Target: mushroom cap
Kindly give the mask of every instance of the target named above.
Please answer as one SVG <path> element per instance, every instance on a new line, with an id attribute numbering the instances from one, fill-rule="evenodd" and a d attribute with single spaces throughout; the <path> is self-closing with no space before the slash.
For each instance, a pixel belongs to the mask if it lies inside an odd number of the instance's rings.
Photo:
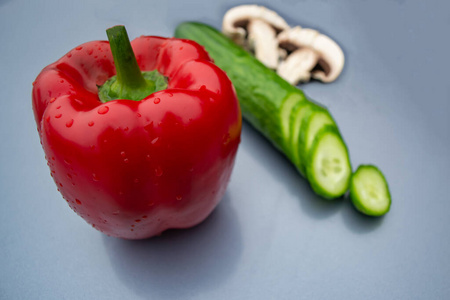
<path id="1" fill-rule="evenodd" d="M 305 47 L 312 48 L 313 41 L 321 34 L 316 30 L 307 28 L 303 28 L 299 26 L 298 26 L 282 31 L 277 37 L 280 47 L 292 52 L 299 48 Z"/>
<path id="2" fill-rule="evenodd" d="M 255 19 L 260 19 L 271 25 L 278 33 L 289 28 L 289 26 L 282 17 L 275 12 L 262 6 L 254 5 L 241 5 L 232 8 L 226 12 L 223 19 L 222 28 L 223 33 L 239 44 L 242 45 L 247 33 L 246 28 L 250 20 Z"/>

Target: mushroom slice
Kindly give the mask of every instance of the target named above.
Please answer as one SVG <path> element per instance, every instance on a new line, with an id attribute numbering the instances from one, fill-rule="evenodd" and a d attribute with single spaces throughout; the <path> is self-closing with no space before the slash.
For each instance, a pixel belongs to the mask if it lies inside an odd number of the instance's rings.
<path id="1" fill-rule="evenodd" d="M 342 49 L 333 40 L 313 29 L 304 29 L 298 26 L 282 32 L 278 35 L 278 41 L 280 48 L 285 49 L 292 54 L 289 54 L 285 62 L 298 63 L 298 58 L 294 60 L 289 60 L 289 57 L 295 53 L 299 49 L 307 48 L 313 51 L 317 54 L 318 58 L 315 65 L 310 70 L 310 77 L 325 82 L 332 82 L 339 76 L 343 68 L 345 59 Z M 295 78 L 288 78 L 288 82 L 295 82 Z M 284 70 L 285 69 L 289 68 L 282 63 L 279 68 L 283 65 Z M 302 77 L 307 79 L 307 76 Z"/>
<path id="2" fill-rule="evenodd" d="M 280 76 L 293 85 L 295 85 L 301 82 L 308 82 L 311 77 L 311 71 L 317 64 L 319 59 L 319 55 L 311 49 L 304 47 L 306 48 L 301 48 L 291 53 L 286 60 L 282 61 L 278 67 L 277 72 Z"/>
<path id="3" fill-rule="evenodd" d="M 276 32 L 274 28 L 270 25 L 264 21 L 260 19 L 252 19 L 247 27 L 248 33 L 248 40 L 250 48 L 253 49 L 256 58 L 269 68 L 276 69 L 278 64 L 278 59 L 279 55 L 278 50 L 278 42 L 276 38 Z"/>
<path id="4" fill-rule="evenodd" d="M 232 8 L 226 12 L 223 19 L 222 28 L 223 33 L 232 39 L 236 43 L 245 47 L 245 42 L 247 35 L 247 27 L 251 20 L 258 19 L 262 20 L 269 24 L 278 32 L 282 31 L 289 28 L 288 24 L 277 13 L 262 6 L 254 5 L 241 5 Z"/>
<path id="5" fill-rule="evenodd" d="M 285 49 L 278 47 L 278 56 L 280 60 L 284 60 L 286 59 L 288 54 L 286 49 Z"/>
<path id="6" fill-rule="evenodd" d="M 314 40 L 312 48 L 320 55 L 317 68 L 312 72 L 312 77 L 323 82 L 331 82 L 337 79 L 343 69 L 345 61 L 344 53 L 337 43 L 328 37 L 322 34 L 321 34 Z"/>

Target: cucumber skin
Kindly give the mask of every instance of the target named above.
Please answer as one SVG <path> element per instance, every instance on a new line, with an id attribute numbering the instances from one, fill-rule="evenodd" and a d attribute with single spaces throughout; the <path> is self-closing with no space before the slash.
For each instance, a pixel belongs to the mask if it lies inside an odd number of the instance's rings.
<path id="1" fill-rule="evenodd" d="M 203 46 L 217 65 L 224 70 L 232 82 L 236 90 L 244 118 L 258 130 L 289 158 L 289 150 L 283 136 L 283 130 L 279 115 L 284 101 L 290 97 L 298 97 L 298 102 L 307 101 L 303 92 L 290 84 L 264 65 L 249 53 L 215 29 L 205 24 L 193 22 L 187 22 L 179 24 L 175 31 L 175 37 L 193 40 Z M 250 74 L 252 77 L 248 78 Z"/>
<path id="2" fill-rule="evenodd" d="M 386 179 L 383 173 L 376 166 L 372 165 L 368 164 L 370 165 L 360 165 L 357 170 L 353 173 L 351 180 L 350 187 L 350 196 L 352 203 L 357 210 L 362 213 L 368 216 L 375 217 L 380 217 L 384 215 L 390 211 L 390 209 L 392 201 L 389 187 Z M 387 193 L 388 193 L 389 203 L 387 210 L 381 213 L 374 213 L 373 211 L 369 210 L 364 206 L 363 206 L 359 200 L 356 195 L 358 194 L 353 183 L 355 176 L 358 172 L 358 171 L 363 168 L 370 169 L 378 173 L 381 177 L 386 185 Z"/>

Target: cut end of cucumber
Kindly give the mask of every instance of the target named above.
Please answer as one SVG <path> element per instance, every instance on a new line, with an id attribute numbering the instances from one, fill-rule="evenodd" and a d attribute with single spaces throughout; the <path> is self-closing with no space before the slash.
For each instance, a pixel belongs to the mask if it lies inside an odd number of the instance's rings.
<path id="1" fill-rule="evenodd" d="M 390 210 L 391 198 L 387 182 L 383 174 L 376 166 L 370 165 L 360 165 L 353 175 L 351 180 L 350 195 L 352 202 L 357 210 L 369 216 L 381 216 L 385 214 Z"/>
<path id="2" fill-rule="evenodd" d="M 310 151 L 309 163 L 307 169 L 307 173 L 311 186 L 316 193 L 326 198 L 331 199 L 340 197 L 348 190 L 351 174 L 351 167 L 346 146 L 335 127 L 328 125 L 321 129 L 314 141 Z"/>

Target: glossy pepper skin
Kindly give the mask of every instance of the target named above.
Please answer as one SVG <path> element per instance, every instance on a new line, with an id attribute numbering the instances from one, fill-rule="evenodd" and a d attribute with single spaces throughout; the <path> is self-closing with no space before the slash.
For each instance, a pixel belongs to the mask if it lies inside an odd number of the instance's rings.
<path id="1" fill-rule="evenodd" d="M 95 228 L 108 235 L 128 239 L 140 239 L 155 236 L 170 228 L 188 228 L 204 220 L 218 204 L 224 193 L 231 174 L 240 139 L 241 125 L 241 114 L 233 86 L 224 72 L 214 65 L 206 51 L 193 41 L 147 36 L 142 36 L 131 42 L 139 67 L 143 71 L 157 70 L 168 79 L 168 88 L 154 93 L 139 101 L 127 100 L 114 100 L 102 104 L 97 94 L 99 86 L 116 73 L 108 41 L 88 42 L 72 50 L 59 60 L 43 69 L 33 84 L 32 103 L 39 134 L 52 176 L 60 192 L 71 208 Z"/>

